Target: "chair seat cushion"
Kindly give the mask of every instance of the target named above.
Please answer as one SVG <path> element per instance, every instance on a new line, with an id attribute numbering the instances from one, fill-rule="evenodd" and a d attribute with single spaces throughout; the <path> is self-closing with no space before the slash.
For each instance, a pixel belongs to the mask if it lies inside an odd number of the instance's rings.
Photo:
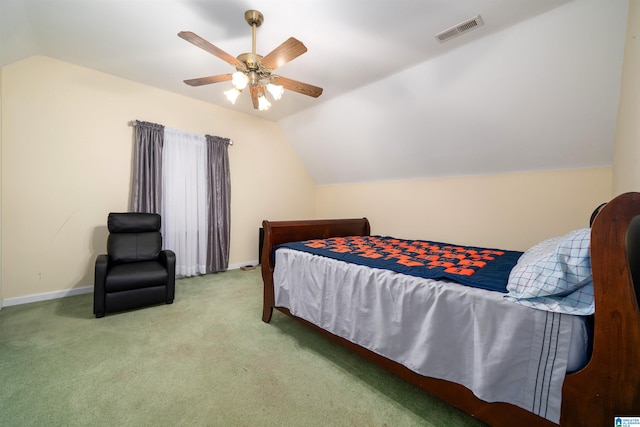
<path id="1" fill-rule="evenodd" d="M 145 261 L 143 262 L 137 262 L 114 265 L 108 270 L 105 283 L 105 292 L 109 293 L 156 286 L 166 286 L 168 281 L 168 273 L 165 267 L 159 261 Z"/>

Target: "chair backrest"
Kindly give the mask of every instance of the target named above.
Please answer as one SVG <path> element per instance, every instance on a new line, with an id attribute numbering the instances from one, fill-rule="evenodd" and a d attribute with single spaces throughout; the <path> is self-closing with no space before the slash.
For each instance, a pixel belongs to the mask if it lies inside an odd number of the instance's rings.
<path id="1" fill-rule="evenodd" d="M 160 232 L 161 218 L 159 214 L 145 213 L 110 213 L 108 217 L 108 228 L 110 233 L 107 243 L 107 251 L 111 261 L 115 263 L 123 263 L 153 260 L 158 258 L 162 245 L 162 237 Z"/>

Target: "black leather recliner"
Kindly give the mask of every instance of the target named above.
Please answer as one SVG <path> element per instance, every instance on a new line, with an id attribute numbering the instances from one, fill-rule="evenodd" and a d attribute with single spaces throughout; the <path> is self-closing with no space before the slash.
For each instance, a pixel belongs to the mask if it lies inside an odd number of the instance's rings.
<path id="1" fill-rule="evenodd" d="M 107 254 L 102 254 L 97 257 L 95 268 L 94 303 L 94 314 L 98 319 L 108 313 L 163 303 L 172 304 L 175 294 L 175 253 L 170 250 L 162 250 L 162 236 L 160 232 L 161 218 L 159 214 L 141 213 L 110 213 L 108 219 L 108 228 L 110 233 L 107 244 Z"/>

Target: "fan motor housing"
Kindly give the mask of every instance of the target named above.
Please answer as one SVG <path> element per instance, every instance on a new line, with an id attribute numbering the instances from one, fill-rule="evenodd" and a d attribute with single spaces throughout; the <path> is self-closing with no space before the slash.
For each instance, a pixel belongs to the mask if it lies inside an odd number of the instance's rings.
<path id="1" fill-rule="evenodd" d="M 259 62 L 262 58 L 262 56 L 258 54 L 250 53 L 244 53 L 237 56 L 237 59 L 246 65 L 247 69 L 257 69 L 259 66 Z"/>
<path id="2" fill-rule="evenodd" d="M 245 13 L 245 19 L 247 23 L 251 26 L 256 25 L 254 26 L 259 27 L 264 21 L 264 16 L 259 11 L 255 10 L 247 10 Z"/>

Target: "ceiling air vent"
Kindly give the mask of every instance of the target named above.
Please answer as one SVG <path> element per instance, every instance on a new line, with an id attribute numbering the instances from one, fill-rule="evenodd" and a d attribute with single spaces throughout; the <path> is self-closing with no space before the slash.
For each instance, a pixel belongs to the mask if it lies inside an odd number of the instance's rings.
<path id="1" fill-rule="evenodd" d="M 440 42 L 444 42 L 458 36 L 463 34 L 476 28 L 483 25 L 484 23 L 480 15 L 476 15 L 476 16 L 456 25 L 445 30 L 435 35 L 435 36 Z"/>

